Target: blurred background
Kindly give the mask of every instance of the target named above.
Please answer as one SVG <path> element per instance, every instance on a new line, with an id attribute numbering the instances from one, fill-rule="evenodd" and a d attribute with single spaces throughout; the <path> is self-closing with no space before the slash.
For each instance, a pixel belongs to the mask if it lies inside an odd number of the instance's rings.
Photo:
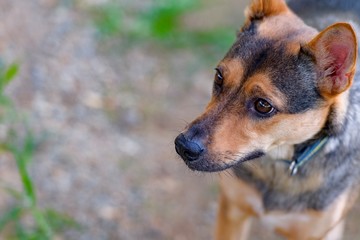
<path id="1" fill-rule="evenodd" d="M 58 0 L 1 0 L 0 5 L 0 141 L 0 239 L 72 239 L 76 240 L 121 239 L 125 240 L 140 239 L 211 239 L 216 216 L 218 191 L 217 174 L 206 174 L 191 172 L 174 152 L 173 140 L 186 124 L 202 111 L 210 97 L 214 68 L 234 41 L 236 32 L 243 24 L 243 11 L 248 1 L 242 0 Z M 358 221 L 356 208 L 347 224 L 347 239 L 356 239 Z M 269 233 L 255 225 L 251 239 L 269 239 Z"/>

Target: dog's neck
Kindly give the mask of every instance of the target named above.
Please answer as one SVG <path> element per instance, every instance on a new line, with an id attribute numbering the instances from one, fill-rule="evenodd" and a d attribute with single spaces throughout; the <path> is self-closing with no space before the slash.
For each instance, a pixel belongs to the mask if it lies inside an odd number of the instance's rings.
<path id="1" fill-rule="evenodd" d="M 285 159 L 292 159 L 293 155 L 294 155 L 294 151 L 295 147 L 294 145 L 283 145 L 276 147 L 269 151 L 267 154 L 268 155 L 270 159 L 274 160 Z"/>

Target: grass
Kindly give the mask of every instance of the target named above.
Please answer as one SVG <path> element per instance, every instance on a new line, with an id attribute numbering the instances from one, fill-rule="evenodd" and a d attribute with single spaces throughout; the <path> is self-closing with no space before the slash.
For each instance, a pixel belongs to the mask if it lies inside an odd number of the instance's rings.
<path id="1" fill-rule="evenodd" d="M 27 123 L 25 116 L 19 112 L 10 98 L 6 96 L 4 92 L 5 88 L 16 76 L 19 70 L 19 65 L 15 63 L 8 66 L 0 63 L 0 125 L 4 126 L 6 130 L 5 137 L 0 140 L 0 153 L 9 155 L 15 160 L 18 172 L 22 185 L 22 190 L 15 189 L 3 181 L 0 181 L 3 191 L 14 199 L 12 205 L 0 215 L 0 232 L 7 239 L 17 239 L 32 240 L 53 239 L 56 233 L 68 228 L 77 226 L 76 222 L 66 215 L 57 212 L 51 209 L 44 209 L 39 207 L 36 192 L 36 188 L 29 172 L 29 168 L 37 148 L 38 142 Z M 30 219 L 30 223 L 24 219 Z"/>
<path id="2" fill-rule="evenodd" d="M 203 2 L 199 0 L 153 0 L 150 5 L 142 8 L 131 7 L 119 4 L 114 2 L 108 3 L 94 9 L 92 13 L 93 21 L 97 29 L 100 36 L 104 39 L 115 38 L 135 44 L 139 44 L 151 42 L 161 48 L 174 50 L 175 49 L 189 49 L 196 52 L 196 55 L 202 56 L 205 60 L 212 56 L 217 59 L 221 55 L 227 50 L 235 38 L 235 34 L 234 30 L 226 27 L 216 28 L 209 30 L 197 30 L 191 29 L 191 26 L 186 26 L 182 21 L 189 13 L 194 12 L 200 9 L 204 6 Z"/>

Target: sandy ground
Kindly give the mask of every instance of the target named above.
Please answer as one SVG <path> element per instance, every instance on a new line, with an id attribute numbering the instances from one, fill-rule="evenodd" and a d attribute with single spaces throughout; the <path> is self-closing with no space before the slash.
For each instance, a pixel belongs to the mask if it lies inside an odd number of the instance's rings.
<path id="1" fill-rule="evenodd" d="M 188 170 L 174 152 L 173 139 L 189 120 L 201 112 L 209 97 L 210 92 L 213 66 L 199 65 L 190 51 L 177 51 L 173 53 L 163 53 L 161 49 L 155 49 L 146 45 L 113 52 L 102 48 L 94 30 L 83 10 L 96 1 L 83 1 L 73 6 L 69 1 L 43 0 L 12 0 L 0 2 L 0 56 L 6 62 L 19 61 L 22 71 L 7 91 L 16 101 L 20 109 L 28 114 L 31 126 L 38 135 L 45 136 L 45 140 L 36 153 L 31 172 L 38 188 L 39 200 L 42 206 L 54 208 L 71 216 L 82 226 L 81 230 L 69 230 L 57 238 L 78 240 L 119 239 L 125 240 L 140 239 L 211 239 L 217 206 L 217 175 L 195 173 Z M 4 157 L 0 157 L 0 175 L 3 180 L 19 188 L 19 183 L 14 164 Z M 352 213 L 347 226 L 348 239 L 355 239 L 360 232 L 357 226 L 359 222 L 358 214 L 360 210 L 357 206 Z M 267 232 L 255 225 L 252 239 L 270 239 Z M 4 209 L 11 204 L 11 199 L 5 195 L 0 197 L 0 209 Z M 195 66 L 191 73 L 187 70 L 189 65 Z"/>

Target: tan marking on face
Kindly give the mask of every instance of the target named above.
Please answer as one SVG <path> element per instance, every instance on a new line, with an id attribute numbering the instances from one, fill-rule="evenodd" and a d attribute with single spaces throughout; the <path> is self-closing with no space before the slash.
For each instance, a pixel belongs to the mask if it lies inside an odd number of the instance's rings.
<path id="1" fill-rule="evenodd" d="M 233 58 L 229 59 L 224 59 L 218 66 L 224 70 L 223 75 L 224 73 L 224 85 L 227 87 L 234 87 L 239 86 L 242 79 L 244 73 L 244 69 L 243 64 L 241 60 L 237 58 Z"/>
<path id="2" fill-rule="evenodd" d="M 272 84 L 268 75 L 264 73 L 258 73 L 253 76 L 247 80 L 247 81 L 244 85 L 244 91 L 245 95 L 249 96 L 252 95 L 259 95 L 255 97 L 263 98 L 267 100 L 270 100 L 272 104 L 276 104 L 274 105 L 279 108 L 283 108 L 285 104 L 285 96 Z"/>
<path id="3" fill-rule="evenodd" d="M 252 139 L 256 138 L 248 129 L 248 123 L 247 119 L 238 119 L 238 117 L 230 115 L 232 116 L 227 117 L 223 119 L 223 123 L 218 126 L 212 138 L 213 142 L 210 147 L 211 150 L 216 153 L 225 153 L 227 152 L 238 153 L 237 149 L 239 148 L 239 145 L 252 145 L 251 143 Z M 247 149 L 247 151 L 254 150 L 256 149 Z M 226 160 L 227 163 L 231 161 Z"/>
<path id="4" fill-rule="evenodd" d="M 322 108 L 308 111 L 304 113 L 298 114 L 278 114 L 273 117 L 267 124 L 258 125 L 256 130 L 260 133 L 265 131 L 268 135 L 272 136 L 271 143 L 270 141 L 268 149 L 281 145 L 286 144 L 297 144 L 306 141 L 312 137 L 321 130 L 325 123 L 329 112 L 329 106 L 325 106 Z"/>
<path id="5" fill-rule="evenodd" d="M 258 136 L 252 129 L 251 123 L 247 117 L 242 118 L 238 116 L 231 115 L 223 118 L 221 122 L 217 127 L 212 137 L 212 142 L 208 149 L 216 153 L 223 153 L 230 152 L 235 154 L 235 155 L 239 154 L 239 158 L 246 155 L 243 153 L 249 153 L 257 149 L 257 144 L 255 140 Z M 232 161 L 224 159 L 225 162 L 230 162 Z"/>
<path id="6" fill-rule="evenodd" d="M 218 66 L 222 71 L 222 72 L 224 79 L 224 87 L 229 88 L 227 89 L 235 88 L 239 85 L 242 79 L 244 73 L 244 69 L 242 61 L 239 59 L 235 59 L 231 58 L 233 59 L 225 59 L 220 62 Z M 213 95 L 205 110 L 205 113 L 209 111 L 216 106 L 218 99 L 214 96 Z"/>

